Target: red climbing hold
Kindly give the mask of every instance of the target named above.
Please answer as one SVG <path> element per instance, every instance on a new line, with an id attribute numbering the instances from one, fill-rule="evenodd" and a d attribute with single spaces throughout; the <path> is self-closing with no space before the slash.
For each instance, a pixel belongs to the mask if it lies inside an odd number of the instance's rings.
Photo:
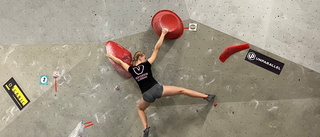
<path id="1" fill-rule="evenodd" d="M 120 45 L 112 41 L 108 41 L 106 44 L 106 49 L 107 53 L 111 53 L 114 56 L 118 58 L 129 65 L 129 66 L 133 66 L 132 62 L 132 58 L 131 54 L 128 50 L 124 48 Z M 111 59 L 109 58 L 110 61 L 116 70 L 124 77 L 128 79 L 132 77 L 132 75 L 128 72 L 120 65 L 116 63 Z"/>
<path id="2" fill-rule="evenodd" d="M 222 62 L 226 62 L 224 61 L 230 56 L 235 53 L 243 50 L 246 49 L 250 48 L 249 44 L 247 43 L 243 44 L 237 45 L 227 47 L 221 54 L 219 57 L 219 58 Z"/>
<path id="3" fill-rule="evenodd" d="M 166 28 L 168 29 L 168 33 L 166 34 L 165 39 L 178 39 L 183 33 L 184 29 L 183 24 L 180 18 L 177 14 L 172 11 L 168 10 L 161 10 L 154 15 L 151 22 L 152 27 L 154 30 L 156 34 L 160 36 L 162 31 L 162 28 Z"/>

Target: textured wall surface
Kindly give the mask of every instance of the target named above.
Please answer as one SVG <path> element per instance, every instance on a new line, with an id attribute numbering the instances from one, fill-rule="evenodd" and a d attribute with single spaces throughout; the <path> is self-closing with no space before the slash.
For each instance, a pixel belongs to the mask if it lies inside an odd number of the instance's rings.
<path id="1" fill-rule="evenodd" d="M 320 28 L 320 1 L 310 1 L 288 0 L 284 0 L 280 1 L 276 0 L 247 0 L 243 1 L 221 0 L 208 1 L 204 0 L 186 0 L 186 3 L 191 20 L 192 19 L 207 25 L 218 30 L 237 38 L 252 43 L 261 48 L 284 58 L 316 71 L 320 73 L 320 48 L 319 44 Z"/>
<path id="2" fill-rule="evenodd" d="M 151 129 L 150 136 L 209 136 L 213 135 L 222 136 L 315 136 L 319 134 L 318 127 L 320 111 L 319 100 L 320 94 L 319 90 L 320 74 L 263 50 L 251 44 L 251 48 L 285 63 L 285 67 L 279 76 L 244 60 L 247 50 L 235 54 L 222 63 L 218 58 L 222 50 L 228 46 L 245 43 L 240 40 L 199 23 L 199 30 L 194 32 L 185 31 L 181 38 L 174 40 L 166 40 L 153 67 L 155 77 L 161 84 L 180 86 L 206 93 L 213 93 L 217 95 L 218 106 L 214 107 L 201 99 L 195 99 L 184 96 L 167 97 L 160 99 L 151 105 L 146 111 Z M 143 128 L 138 117 L 136 107 L 141 95 L 137 85 L 133 79 L 124 79 L 115 71 L 111 64 L 105 56 L 104 43 L 94 44 L 6 46 L 1 49 L 1 54 L 8 54 L 1 58 L 2 64 L 2 73 L 1 83 L 5 83 L 10 77 L 14 77 L 32 102 L 21 112 L 16 108 L 7 93 L 2 92 L 3 98 L 1 110 L 2 122 L 0 136 L 18 136 L 22 134 L 29 136 L 68 136 L 80 121 L 86 122 L 91 121 L 94 125 L 85 129 L 85 133 L 89 136 L 141 136 Z M 159 37 L 151 30 L 114 40 L 132 52 L 142 50 L 149 56 L 152 52 L 152 48 Z M 51 73 L 58 70 L 62 75 L 58 80 L 58 92 L 54 92 L 53 80 Z M 44 74 L 50 75 L 50 82 L 48 86 L 39 85 L 39 77 Z M 184 23 L 195 22 L 192 20 L 188 20 Z M 114 88 L 120 87 L 119 92 Z"/>
<path id="3" fill-rule="evenodd" d="M 201 99 L 195 99 L 184 96 L 168 97 L 156 101 L 146 111 L 151 129 L 150 136 L 223 136 L 227 137 L 250 136 L 318 136 L 320 119 L 320 81 L 319 52 L 319 16 L 318 1 L 258 1 L 248 0 L 239 2 L 233 1 L 205 1 L 201 0 L 169 1 L 95 1 L 77 1 L 63 0 L 47 2 L 38 0 L 17 2 L 5 0 L 1 2 L 0 17 L 0 28 L 3 33 L 0 34 L 0 83 L 4 84 L 13 76 L 31 102 L 21 112 L 16 106 L 4 89 L 1 90 L 0 125 L 0 136 L 69 136 L 80 121 L 87 122 L 91 121 L 94 125 L 85 129 L 87 136 L 120 136 L 141 136 L 143 128 L 137 114 L 137 104 L 141 96 L 138 86 L 133 79 L 125 79 L 120 76 L 105 56 L 105 42 L 112 39 L 133 53 L 138 50 L 142 50 L 148 55 L 152 54 L 152 49 L 158 38 L 151 28 L 150 23 L 152 16 L 158 11 L 164 9 L 174 10 L 184 21 L 184 27 L 190 22 L 198 23 L 199 30 L 195 32 L 184 31 L 182 37 L 176 40 L 166 40 L 153 67 L 154 76 L 161 84 L 180 86 L 206 93 L 216 93 L 218 106 L 214 107 Z M 234 54 L 223 63 L 217 58 L 226 47 L 249 42 L 252 49 L 285 63 L 281 74 L 277 75 L 244 60 L 248 49 Z M 49 75 L 49 85 L 39 85 L 40 75 Z M 62 75 L 57 79 L 58 89 L 55 93 L 53 71 L 57 71 Z M 120 87 L 119 91 L 114 87 Z"/>
<path id="4" fill-rule="evenodd" d="M 0 14 L 1 17 L 0 22 L 1 23 L 0 30 L 5 33 L 0 33 L 0 45 L 10 45 L 17 44 L 21 45 L 40 44 L 61 44 L 99 42 L 104 42 L 113 39 L 145 31 L 149 29 L 152 16 L 158 11 L 164 9 L 169 9 L 175 11 L 184 20 L 189 18 L 185 3 L 184 1 L 173 0 L 157 2 L 149 1 L 127 1 L 97 0 L 93 1 L 79 0 L 75 1 L 71 0 L 62 0 L 44 1 L 40 0 L 24 1 L 18 1 L 2 0 Z"/>
<path id="5" fill-rule="evenodd" d="M 178 14 L 182 20 L 188 19 L 192 19 L 216 29 L 239 39 L 250 42 L 263 49 L 313 70 L 320 72 L 320 46 L 318 46 L 320 33 L 319 29 L 320 15 L 319 1 L 310 1 L 286 0 L 282 1 L 274 0 L 246 0 L 242 1 L 220 0 L 209 1 L 203 0 L 190 0 L 180 1 L 176 0 L 162 1 L 114 1 L 110 0 L 88 1 L 81 0 L 76 1 L 66 0 L 42 1 L 38 0 L 26 1 L 15 1 L 1 0 L 0 21 L 1 25 L 0 30 L 5 33 L 0 33 L 0 45 L 57 44 L 103 42 L 114 39 L 149 30 L 151 18 L 157 11 L 164 9 L 172 10 Z"/>

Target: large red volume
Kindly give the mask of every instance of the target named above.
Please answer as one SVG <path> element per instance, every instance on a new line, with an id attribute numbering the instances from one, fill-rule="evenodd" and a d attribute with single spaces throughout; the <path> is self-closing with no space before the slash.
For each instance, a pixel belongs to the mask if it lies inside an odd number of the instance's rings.
<path id="1" fill-rule="evenodd" d="M 152 27 L 154 30 L 156 34 L 160 36 L 162 31 L 162 28 L 166 28 L 168 29 L 168 33 L 166 34 L 165 39 L 178 39 L 183 33 L 184 29 L 183 24 L 180 18 L 177 14 L 172 11 L 168 10 L 161 10 L 154 15 L 151 22 Z"/>
<path id="2" fill-rule="evenodd" d="M 246 49 L 250 48 L 249 44 L 247 43 L 243 44 L 237 45 L 227 47 L 221 54 L 219 57 L 219 58 L 222 62 L 226 62 L 224 61 L 230 56 L 235 53 L 243 50 Z"/>
<path id="3" fill-rule="evenodd" d="M 128 50 L 124 48 L 120 45 L 112 41 L 108 41 L 106 44 L 106 49 L 107 53 L 111 53 L 114 56 L 118 58 L 129 65 L 129 66 L 133 66 L 132 62 L 132 58 L 131 54 Z M 113 60 L 109 58 L 109 60 L 117 71 L 124 77 L 128 79 L 132 77 L 132 75 L 128 72 L 120 65 L 114 62 Z"/>

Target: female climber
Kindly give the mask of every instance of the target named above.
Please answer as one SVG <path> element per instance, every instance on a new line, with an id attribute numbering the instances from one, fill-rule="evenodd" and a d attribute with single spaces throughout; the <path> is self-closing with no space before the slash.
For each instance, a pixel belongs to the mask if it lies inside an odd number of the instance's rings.
<path id="1" fill-rule="evenodd" d="M 152 54 L 150 58 L 146 59 L 145 53 L 139 51 L 134 54 L 133 61 L 135 62 L 135 66 L 130 66 L 111 54 L 107 52 L 107 56 L 120 65 L 127 71 L 131 74 L 138 84 L 140 89 L 142 93 L 142 97 L 138 104 L 138 114 L 141 121 L 144 127 L 144 137 L 147 137 L 149 132 L 150 127 L 148 127 L 147 122 L 147 118 L 145 113 L 145 109 L 158 98 L 183 94 L 195 98 L 203 98 L 209 102 L 214 99 L 215 95 L 205 94 L 191 90 L 180 87 L 164 85 L 160 85 L 154 78 L 152 74 L 151 67 L 155 60 L 162 45 L 165 36 L 168 32 L 168 29 L 163 28 L 160 37 L 155 46 Z"/>

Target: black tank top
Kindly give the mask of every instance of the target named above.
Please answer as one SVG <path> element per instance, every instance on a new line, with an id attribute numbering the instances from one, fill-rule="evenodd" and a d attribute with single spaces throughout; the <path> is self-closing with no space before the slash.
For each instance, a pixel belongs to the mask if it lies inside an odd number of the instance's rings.
<path id="1" fill-rule="evenodd" d="M 151 64 L 147 61 L 143 63 L 141 63 L 137 66 L 132 66 L 128 68 L 129 73 L 131 73 L 131 74 L 138 84 L 141 91 L 143 93 L 148 90 L 156 84 L 158 84 L 158 83 L 153 77 L 151 69 Z"/>

